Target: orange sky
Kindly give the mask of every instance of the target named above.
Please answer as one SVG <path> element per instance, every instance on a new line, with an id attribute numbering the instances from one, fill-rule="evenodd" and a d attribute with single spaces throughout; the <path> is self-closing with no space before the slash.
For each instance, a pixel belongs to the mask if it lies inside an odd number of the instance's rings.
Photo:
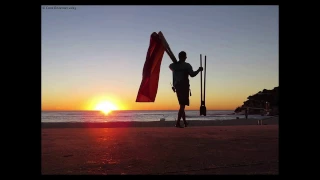
<path id="1" fill-rule="evenodd" d="M 109 102 L 115 105 L 120 110 L 177 110 L 179 107 L 176 95 L 169 86 L 168 88 L 159 88 L 155 103 L 138 103 L 134 101 L 138 91 L 138 87 L 135 91 L 131 90 L 126 92 L 123 88 L 117 91 L 113 91 L 111 88 L 108 92 L 107 87 L 105 92 L 92 90 L 92 92 L 86 89 L 84 91 L 80 90 L 75 91 L 69 90 L 70 91 L 56 93 L 50 92 L 42 92 L 42 110 L 94 110 L 97 105 L 102 102 Z M 208 110 L 233 110 L 244 102 L 249 95 L 256 93 L 263 89 L 255 88 L 255 90 L 249 87 L 247 88 L 230 88 L 226 85 L 226 89 L 221 89 L 217 88 L 216 91 L 206 92 L 206 106 Z M 200 106 L 200 88 L 195 86 L 192 90 L 192 95 L 190 98 L 190 106 L 185 108 L 188 110 L 198 110 Z M 272 89 L 273 87 L 267 88 Z M 194 83 L 190 85 L 195 85 Z"/>
<path id="2" fill-rule="evenodd" d="M 150 40 L 150 35 L 154 32 L 162 31 L 176 58 L 181 50 L 187 53 L 187 62 L 191 64 L 194 71 L 200 67 L 199 55 L 202 54 L 204 66 L 204 56 L 207 56 L 207 71 L 206 106 L 208 110 L 233 110 L 242 105 L 248 96 L 256 93 L 264 89 L 272 89 L 279 85 L 279 23 L 278 6 L 118 6 L 77 6 L 76 10 L 64 10 L 42 9 L 41 73 L 42 110 L 92 110 L 103 101 L 109 101 L 122 110 L 177 110 L 179 107 L 176 95 L 172 91 L 170 84 L 172 80 L 172 72 L 168 67 L 172 62 L 168 55 L 164 54 L 161 65 L 158 93 L 154 103 L 135 103 L 136 98 L 142 78 L 142 72 Z M 200 104 L 200 75 L 190 79 L 192 95 L 190 99 L 190 105 L 186 110 L 199 110 Z"/>

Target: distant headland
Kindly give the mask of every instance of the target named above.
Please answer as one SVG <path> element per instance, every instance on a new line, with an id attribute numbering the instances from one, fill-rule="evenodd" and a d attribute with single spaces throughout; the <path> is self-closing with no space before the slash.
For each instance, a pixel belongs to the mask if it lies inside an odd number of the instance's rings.
<path id="1" fill-rule="evenodd" d="M 237 113 L 244 113 L 245 109 L 248 109 L 248 114 L 253 114 L 270 115 L 274 116 L 275 115 L 279 115 L 279 87 L 280 86 L 276 87 L 271 90 L 264 89 L 253 95 L 247 97 L 247 99 L 243 104 L 243 105 L 236 108 L 234 112 Z"/>

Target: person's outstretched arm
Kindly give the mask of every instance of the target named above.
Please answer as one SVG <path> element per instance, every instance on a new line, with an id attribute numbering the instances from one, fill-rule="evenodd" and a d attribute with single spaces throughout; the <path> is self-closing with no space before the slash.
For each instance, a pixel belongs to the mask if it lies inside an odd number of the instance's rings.
<path id="1" fill-rule="evenodd" d="M 189 63 L 188 72 L 191 77 L 195 77 L 199 72 L 203 70 L 202 66 L 201 68 L 200 66 L 199 69 L 195 71 L 193 71 L 193 69 L 191 65 Z"/>

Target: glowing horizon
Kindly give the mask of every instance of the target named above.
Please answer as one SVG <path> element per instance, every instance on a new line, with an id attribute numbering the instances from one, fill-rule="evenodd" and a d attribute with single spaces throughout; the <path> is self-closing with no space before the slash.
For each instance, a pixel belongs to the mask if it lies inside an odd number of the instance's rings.
<path id="1" fill-rule="evenodd" d="M 187 62 L 191 64 L 195 71 L 199 66 L 199 55 L 207 56 L 206 103 L 207 110 L 234 110 L 246 101 L 247 97 L 264 89 L 272 89 L 279 86 L 279 42 L 278 35 L 279 21 L 278 6 L 264 6 L 76 6 L 76 10 L 48 9 L 42 9 L 42 70 L 41 95 L 42 111 L 69 111 L 94 110 L 99 103 L 108 102 L 120 110 L 177 110 L 179 107 L 176 95 L 171 89 L 172 73 L 168 67 L 172 62 L 165 52 L 161 65 L 158 92 L 154 103 L 136 103 L 135 101 L 142 78 L 142 72 L 151 33 L 161 31 L 163 32 L 175 56 L 182 50 L 187 52 Z M 192 95 L 186 110 L 200 110 L 200 74 L 193 78 L 189 78 Z M 111 105 L 103 105 L 106 112 L 110 109 Z"/>

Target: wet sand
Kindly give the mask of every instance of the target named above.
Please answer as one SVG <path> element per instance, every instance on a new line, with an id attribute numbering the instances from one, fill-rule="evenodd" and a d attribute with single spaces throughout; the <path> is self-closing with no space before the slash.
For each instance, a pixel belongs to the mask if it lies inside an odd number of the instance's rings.
<path id="1" fill-rule="evenodd" d="M 45 123 L 42 124 L 42 174 L 65 174 L 76 175 L 80 174 L 97 175 L 120 174 L 126 175 L 135 174 L 256 174 L 278 174 L 278 160 L 279 156 L 278 147 L 278 118 L 272 118 L 262 122 L 267 125 L 256 125 L 258 120 L 237 120 L 225 121 L 219 124 L 218 121 L 202 122 L 190 122 L 190 126 L 186 128 L 173 128 L 174 122 L 153 122 L 142 125 L 132 123 L 116 124 L 78 124 L 73 123 L 56 125 Z"/>
<path id="2" fill-rule="evenodd" d="M 91 123 L 76 123 L 78 122 L 73 123 L 69 122 L 67 123 L 63 122 L 59 123 L 42 123 L 42 128 L 109 128 L 130 127 L 172 127 L 175 125 L 175 121 L 163 121 L 141 122 L 134 122 L 130 121 L 132 122 L 113 122 Z M 255 119 L 234 119 L 232 120 L 194 120 L 188 121 L 190 125 L 190 127 L 201 126 L 224 126 L 245 125 L 257 125 L 259 120 Z M 278 124 L 278 117 L 271 117 L 266 119 L 265 119 L 261 122 L 265 125 L 274 125 Z M 183 121 L 181 119 L 181 125 L 183 125 Z"/>

